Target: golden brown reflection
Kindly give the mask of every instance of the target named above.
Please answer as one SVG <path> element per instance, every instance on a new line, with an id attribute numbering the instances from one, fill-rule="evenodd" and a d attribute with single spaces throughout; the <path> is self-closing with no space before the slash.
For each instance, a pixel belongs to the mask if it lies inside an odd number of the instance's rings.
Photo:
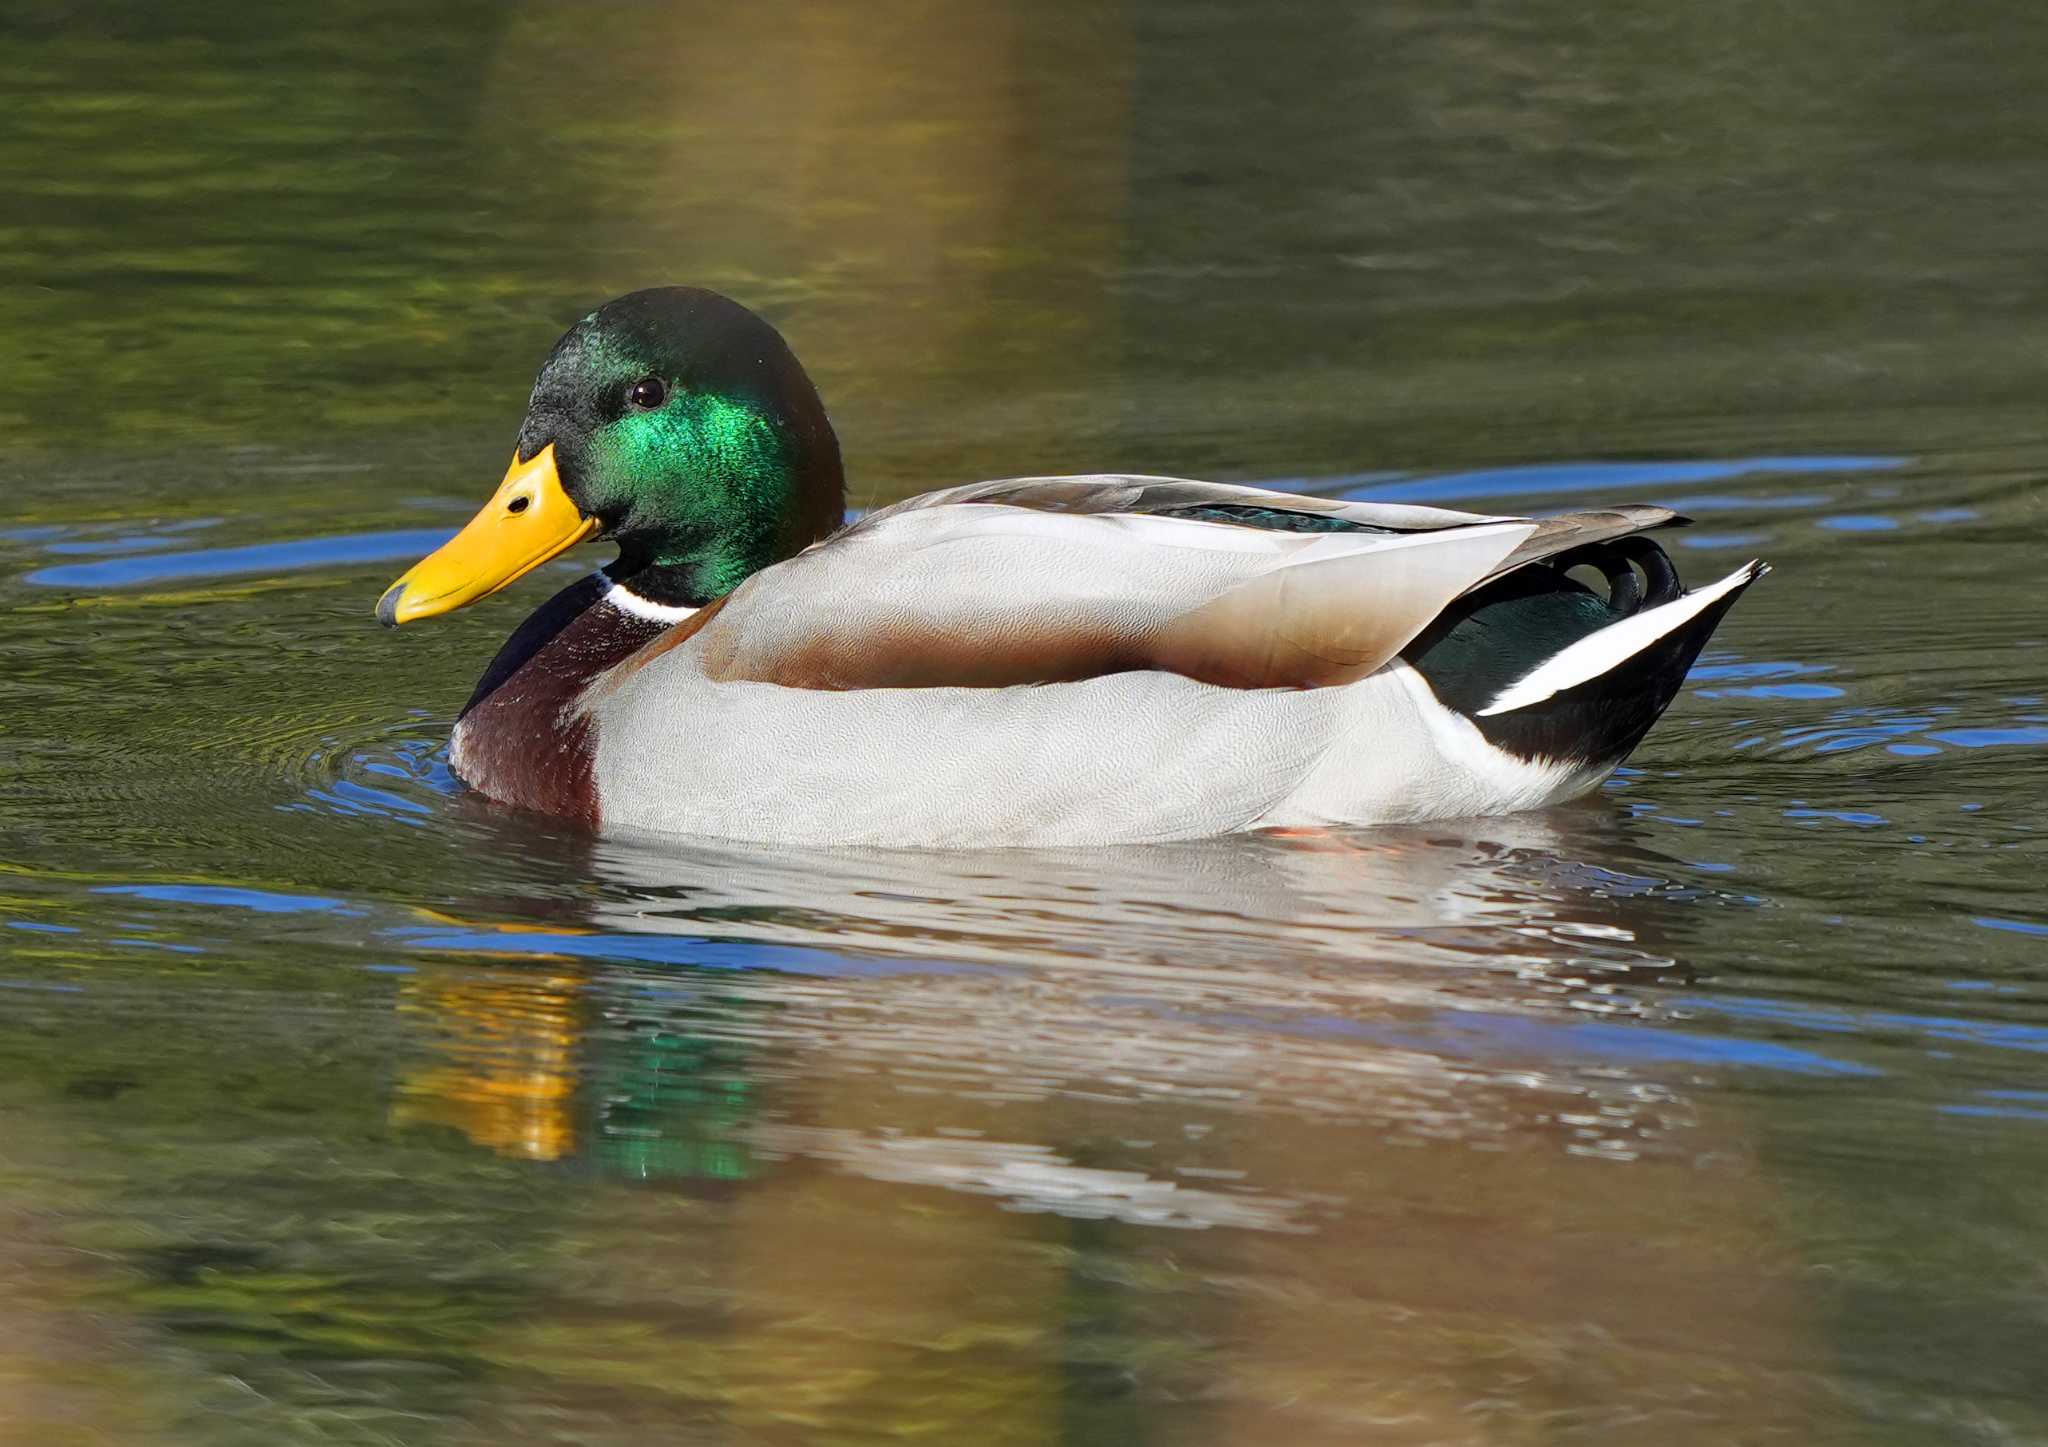
<path id="1" fill-rule="evenodd" d="M 569 249 L 588 253 L 582 304 L 637 286 L 684 282 L 729 290 L 781 324 L 817 378 L 853 456 L 888 455 L 901 477 L 952 481 L 960 451 L 999 426 L 1029 453 L 1045 446 L 1042 429 L 979 379 L 1071 375 L 1080 357 L 1115 352 L 1121 319 L 1102 291 L 1127 242 L 1131 21 L 1117 11 L 1041 18 L 989 0 L 942 6 L 908 0 L 849 7 L 818 0 L 760 6 L 653 7 L 640 14 L 632 47 L 589 47 L 587 7 L 558 0 L 524 5 L 499 39 L 476 120 L 479 142 L 503 159 L 504 189 L 516 194 L 565 134 L 590 138 L 573 194 L 534 199 L 570 218 Z M 1078 447 L 1113 418 L 1113 400 L 1082 391 L 1064 409 L 1058 446 Z M 592 135 L 591 93 L 633 94 L 632 125 Z M 855 502 L 874 502 L 872 467 L 856 468 Z"/>
<path id="2" fill-rule="evenodd" d="M 556 1113 L 582 1098 L 581 1128 L 550 1136 L 610 1177 L 583 1200 L 577 1257 L 611 1325 L 571 1340 L 509 1323 L 490 1355 L 548 1378 L 551 1401 L 593 1390 L 712 1408 L 752 1440 L 794 1441 L 846 1421 L 952 1439 L 1120 1441 L 1141 1425 L 1182 1442 L 1525 1441 L 1541 1424 L 1654 1422 L 1677 1442 L 1788 1428 L 1815 1409 L 1797 1382 L 1816 1357 L 1796 1255 L 1780 1241 L 1781 1206 L 1751 1157 L 1744 1117 L 1694 1087 L 1702 1066 L 1636 1054 L 1579 1026 L 1623 1017 L 1673 1040 L 1641 984 L 1673 970 L 1654 873 L 1582 867 L 1550 822 L 1520 819 L 1382 836 L 1000 855 L 783 853 L 603 842 L 593 860 L 605 897 L 587 920 L 633 958 L 670 939 L 676 961 L 595 968 L 579 1014 L 572 977 L 549 974 L 512 993 L 497 968 L 473 989 L 437 972 L 406 995 L 469 1060 L 520 1063 L 408 1075 L 415 1118 L 458 1119 L 480 1145 L 529 1138 L 474 1103 L 519 1093 L 486 1083 L 514 1077 Z M 694 969 L 731 960 L 751 948 L 765 970 Z"/>
<path id="3" fill-rule="evenodd" d="M 398 1084 L 390 1116 L 394 1125 L 440 1125 L 454 1128 L 476 1144 L 506 1155 L 540 1161 L 558 1160 L 574 1151 L 577 1137 L 573 1114 L 581 1033 L 578 1021 L 580 978 L 574 974 L 482 973 L 457 967 L 430 968 L 402 983 L 398 1010 L 421 1019 L 432 1035 L 427 1061 L 406 1072 Z"/>

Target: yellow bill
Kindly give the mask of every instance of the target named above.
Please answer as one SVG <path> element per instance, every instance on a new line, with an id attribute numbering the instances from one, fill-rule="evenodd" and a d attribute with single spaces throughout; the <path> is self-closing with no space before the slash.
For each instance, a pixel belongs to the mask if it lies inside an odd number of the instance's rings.
<path id="1" fill-rule="evenodd" d="M 378 619 L 388 627 L 452 611 L 499 590 L 598 531 L 599 520 L 582 516 L 562 487 L 551 442 L 532 458 L 521 462 L 516 454 L 496 494 L 455 537 L 414 566 L 388 588 L 377 605 Z"/>

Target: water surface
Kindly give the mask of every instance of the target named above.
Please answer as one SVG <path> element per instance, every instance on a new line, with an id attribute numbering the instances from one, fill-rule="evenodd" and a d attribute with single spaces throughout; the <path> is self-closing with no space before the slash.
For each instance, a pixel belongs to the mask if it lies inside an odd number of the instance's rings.
<path id="1" fill-rule="evenodd" d="M 1997 2 L 1932 20 L 1909 7 L 961 6 L 337 4 L 27 7 L 0 16 L 1 337 L 0 614 L 0 1438 L 39 1443 L 2013 1443 L 2048 1438 L 2040 1165 L 2048 1140 L 2048 619 L 2036 597 L 2041 534 L 2043 11 Z M 669 280 L 720 286 L 777 321 L 826 394 L 861 505 L 983 476 L 1114 466 L 1505 510 L 1651 500 L 1696 518 L 1673 552 L 1692 580 L 1772 560 L 1630 767 L 1594 800 L 1541 815 L 1356 835 L 1033 853 L 784 852 L 578 835 L 486 806 L 447 775 L 447 727 L 492 648 L 569 565 L 455 617 L 393 636 L 370 620 L 377 591 L 488 493 L 540 354 L 594 300 Z"/>

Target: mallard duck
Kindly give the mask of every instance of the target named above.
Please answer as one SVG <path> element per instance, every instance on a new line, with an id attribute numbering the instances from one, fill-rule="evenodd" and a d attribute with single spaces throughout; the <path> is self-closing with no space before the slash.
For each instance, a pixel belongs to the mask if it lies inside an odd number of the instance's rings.
<path id="1" fill-rule="evenodd" d="M 1178 478 L 1116 475 L 1011 478 L 935 491 L 847 521 L 840 449 L 816 389 L 779 333 L 743 306 L 708 290 L 663 287 L 616 298 L 571 327 L 541 365 L 504 481 L 476 518 L 382 594 L 376 612 L 390 626 L 444 613 L 492 593 L 588 538 L 616 544 L 618 557 L 543 604 L 496 654 L 453 729 L 452 770 L 489 798 L 611 830 L 656 831 L 762 842 L 979 846 L 1114 843 L 1506 813 L 1582 796 L 1611 774 L 1666 708 L 1705 641 L 1763 564 L 1687 593 L 1652 532 L 1685 521 L 1659 506 L 1629 505 L 1537 519 L 1315 497 Z"/>

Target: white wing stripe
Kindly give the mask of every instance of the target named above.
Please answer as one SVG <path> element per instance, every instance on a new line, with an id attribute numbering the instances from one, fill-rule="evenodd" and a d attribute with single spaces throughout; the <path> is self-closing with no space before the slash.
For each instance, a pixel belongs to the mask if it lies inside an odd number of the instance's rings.
<path id="1" fill-rule="evenodd" d="M 1722 580 L 1669 602 L 1624 618 L 1576 642 L 1545 661 L 1497 695 L 1477 716 L 1484 717 L 1510 712 L 1539 702 L 1605 673 L 1691 621 L 1716 602 L 1758 578 L 1767 568 L 1754 560 Z"/>

